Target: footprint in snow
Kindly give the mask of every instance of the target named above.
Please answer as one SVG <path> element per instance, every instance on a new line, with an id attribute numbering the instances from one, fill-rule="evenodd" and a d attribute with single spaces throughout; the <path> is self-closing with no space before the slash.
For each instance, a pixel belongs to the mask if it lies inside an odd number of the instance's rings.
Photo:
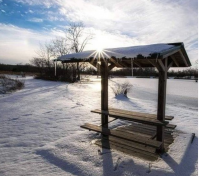
<path id="1" fill-rule="evenodd" d="M 14 121 L 20 119 L 18 118 L 14 118 L 10 119 L 10 121 Z"/>
<path id="2" fill-rule="evenodd" d="M 21 115 L 24 116 L 31 116 L 33 114 L 23 114 L 25 115 Z"/>
<path id="3" fill-rule="evenodd" d="M 83 106 L 84 106 L 84 105 L 78 102 L 77 101 L 76 105 Z"/>
<path id="4" fill-rule="evenodd" d="M 115 171 L 117 170 L 121 160 L 120 156 L 117 160 L 116 164 L 114 168 L 114 172 Z"/>
<path id="5" fill-rule="evenodd" d="M 52 112 L 53 111 L 48 111 L 42 114 L 47 114 Z"/>

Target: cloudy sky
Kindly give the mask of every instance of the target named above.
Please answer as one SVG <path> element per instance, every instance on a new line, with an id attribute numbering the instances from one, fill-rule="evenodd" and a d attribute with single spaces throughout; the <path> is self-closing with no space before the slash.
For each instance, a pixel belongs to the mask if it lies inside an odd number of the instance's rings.
<path id="1" fill-rule="evenodd" d="M 0 0 L 0 63 L 9 64 L 29 63 L 29 60 L 36 55 L 35 51 L 39 50 L 39 44 L 47 42 L 59 36 L 63 36 L 63 32 L 70 23 L 82 21 L 86 30 L 95 34 L 94 38 L 84 50 L 95 49 L 100 46 L 107 48 L 131 46 L 160 43 L 185 42 L 184 43 L 189 57 L 193 65 L 198 56 L 198 0 Z"/>

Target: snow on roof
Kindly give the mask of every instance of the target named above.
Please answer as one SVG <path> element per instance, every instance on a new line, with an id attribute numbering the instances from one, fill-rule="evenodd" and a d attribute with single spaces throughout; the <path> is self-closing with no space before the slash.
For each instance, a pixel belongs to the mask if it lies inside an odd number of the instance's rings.
<path id="1" fill-rule="evenodd" d="M 138 56 L 139 55 L 141 55 L 145 57 L 150 57 L 151 54 L 160 54 L 169 51 L 167 50 L 172 50 L 176 48 L 176 45 L 168 44 L 153 44 L 151 45 L 132 46 L 128 47 L 114 48 L 105 49 L 100 53 L 94 50 L 86 51 L 80 53 L 76 53 L 64 55 L 60 57 L 58 57 L 57 61 L 64 61 L 72 59 L 88 59 L 93 57 L 94 58 L 99 58 L 100 56 L 104 58 L 108 58 L 112 57 L 119 58 L 134 58 Z"/>

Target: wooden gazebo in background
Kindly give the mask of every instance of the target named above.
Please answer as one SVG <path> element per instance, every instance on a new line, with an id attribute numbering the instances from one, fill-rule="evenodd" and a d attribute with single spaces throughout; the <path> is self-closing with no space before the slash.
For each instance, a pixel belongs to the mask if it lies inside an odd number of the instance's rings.
<path id="1" fill-rule="evenodd" d="M 93 125 L 89 124 L 82 125 L 82 127 L 90 130 L 97 131 L 105 135 L 108 135 L 126 139 L 125 136 L 115 133 L 108 129 L 108 116 L 110 116 L 121 119 L 134 121 L 140 123 L 151 125 L 156 127 L 156 139 L 159 143 L 158 142 L 157 152 L 164 152 L 164 133 L 165 127 L 168 123 L 166 120 L 170 118 L 165 119 L 166 93 L 167 75 L 169 68 L 174 67 L 187 67 L 191 66 L 191 64 L 184 47 L 184 43 L 169 43 L 167 44 L 157 44 L 138 46 L 125 47 L 121 48 L 117 48 L 105 49 L 100 53 L 96 51 L 86 51 L 81 53 L 77 53 L 65 55 L 58 58 L 57 61 L 61 61 L 63 63 L 84 62 L 88 62 L 96 67 L 100 67 L 101 79 L 101 109 L 91 111 L 93 112 L 101 114 L 101 127 L 97 127 Z M 111 69 L 115 67 L 121 68 L 125 67 L 130 68 L 133 61 L 133 67 L 155 67 L 159 72 L 158 95 L 157 110 L 157 114 L 155 117 L 151 118 L 150 114 L 144 114 L 132 112 L 133 113 L 117 110 L 109 109 L 108 102 L 108 73 Z M 136 139 L 136 137 L 132 135 L 132 141 L 137 142 L 141 144 L 148 145 L 152 145 L 151 143 L 140 139 Z"/>

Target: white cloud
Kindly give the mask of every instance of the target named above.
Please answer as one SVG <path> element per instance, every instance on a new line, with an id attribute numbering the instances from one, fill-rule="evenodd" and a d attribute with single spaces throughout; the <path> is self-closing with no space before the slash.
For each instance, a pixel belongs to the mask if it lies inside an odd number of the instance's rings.
<path id="1" fill-rule="evenodd" d="M 67 19 L 74 22 L 81 21 L 86 25 L 102 31 L 107 31 L 104 33 L 110 34 L 108 39 L 105 39 L 110 41 L 114 38 L 121 42 L 121 39 L 118 39 L 122 37 L 124 42 L 128 37 L 128 40 L 132 42 L 131 45 L 147 44 L 156 43 L 161 43 L 184 42 L 186 49 L 188 49 L 191 61 L 195 60 L 197 51 L 197 46 L 192 43 L 197 43 L 198 39 L 198 16 L 197 5 L 197 1 L 193 0 L 173 1 L 169 0 L 165 1 L 155 0 L 141 0 L 137 1 L 127 0 L 119 1 L 121 0 L 111 0 L 107 1 L 103 0 L 100 1 L 96 0 L 88 1 L 90 0 L 76 0 L 70 1 L 66 0 L 58 1 L 60 8 L 60 14 L 65 15 Z M 120 46 L 119 42 L 116 42 L 111 44 L 114 45 L 116 43 Z"/>
<path id="2" fill-rule="evenodd" d="M 5 10 L 1 10 L 1 12 L 5 13 Z"/>
<path id="3" fill-rule="evenodd" d="M 59 31 L 51 30 L 53 31 L 45 31 L 41 32 L 41 33 L 26 29 L 17 27 L 12 25 L 8 25 L 2 24 L 0 22 L 0 63 L 7 63 L 11 64 L 24 63 L 29 63 L 29 60 L 36 56 L 35 50 L 36 52 L 39 48 L 39 44 L 42 43 L 48 42 L 57 36 L 61 36 L 61 32 Z"/>
<path id="4" fill-rule="evenodd" d="M 39 23 L 43 22 L 43 19 L 39 18 L 32 18 L 27 21 L 29 21 Z"/>
<path id="5" fill-rule="evenodd" d="M 14 0 L 17 2 L 30 5 L 45 5 L 47 8 L 51 8 L 49 7 L 53 6 L 56 1 L 54 0 L 41 0 L 43 1 L 39 0 Z"/>
<path id="6" fill-rule="evenodd" d="M 198 50 L 198 1 L 196 0 L 174 0 L 138 0 L 99 0 L 71 0 L 73 1 L 65 0 L 17 0 L 15 1 L 32 5 L 43 5 L 48 8 L 57 5 L 59 8 L 57 16 L 53 13 L 48 12 L 48 18 L 50 21 L 65 20 L 72 22 L 82 21 L 87 28 L 91 28 L 97 35 L 101 34 L 100 40 L 96 38 L 91 42 L 93 43 L 86 48 L 94 48 L 97 42 L 104 42 L 104 47 L 117 47 L 131 45 L 135 45 L 156 43 L 185 42 L 185 47 L 192 62 L 196 61 Z"/>
<path id="7" fill-rule="evenodd" d="M 31 10 L 28 10 L 29 13 L 35 13 Z"/>

